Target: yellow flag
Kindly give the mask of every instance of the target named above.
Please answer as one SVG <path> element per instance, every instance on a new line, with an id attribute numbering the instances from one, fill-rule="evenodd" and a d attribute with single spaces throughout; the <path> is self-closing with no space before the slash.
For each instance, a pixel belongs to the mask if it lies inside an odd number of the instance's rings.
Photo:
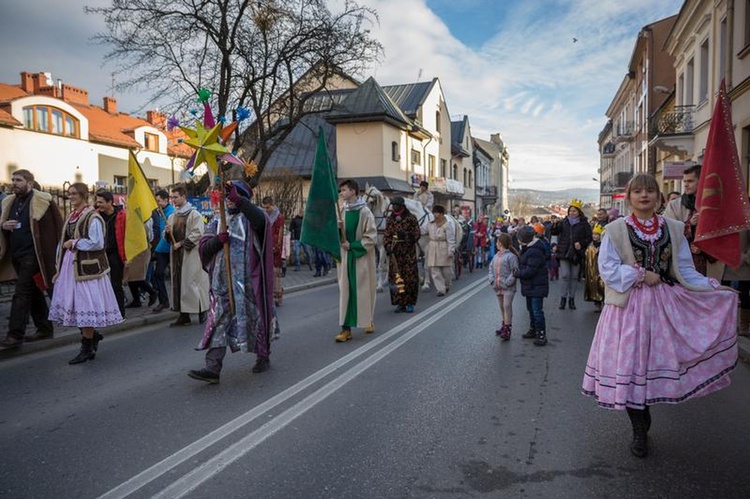
<path id="1" fill-rule="evenodd" d="M 130 152 L 128 171 L 128 194 L 126 211 L 125 250 L 126 260 L 131 261 L 136 256 L 149 248 L 144 225 L 157 205 L 155 197 L 143 172 L 134 154 Z"/>

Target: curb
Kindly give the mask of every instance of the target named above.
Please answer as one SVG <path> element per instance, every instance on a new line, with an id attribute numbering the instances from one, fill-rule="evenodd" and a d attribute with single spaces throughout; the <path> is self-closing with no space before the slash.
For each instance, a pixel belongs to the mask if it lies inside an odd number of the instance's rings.
<path id="1" fill-rule="evenodd" d="M 0 350 L 0 361 L 19 357 L 24 355 L 78 343 L 80 338 L 73 327 L 65 327 L 66 331 L 62 331 L 52 339 L 26 344 L 19 348 Z M 109 336 L 143 327 L 174 321 L 179 315 L 174 312 L 150 314 L 128 319 L 121 323 L 104 329 L 105 339 Z M 338 280 L 334 277 L 329 277 L 311 282 L 288 287 L 283 290 L 285 295 L 334 283 Z"/>

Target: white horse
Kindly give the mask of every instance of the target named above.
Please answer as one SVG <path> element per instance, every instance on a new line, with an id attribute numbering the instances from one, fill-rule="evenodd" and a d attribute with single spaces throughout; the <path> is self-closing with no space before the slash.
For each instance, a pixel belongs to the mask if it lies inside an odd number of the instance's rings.
<path id="1" fill-rule="evenodd" d="M 377 268 L 377 292 L 381 292 L 388 283 L 388 261 L 384 246 L 384 236 L 387 218 L 391 212 L 391 200 L 375 187 L 366 184 L 364 192 L 365 200 L 374 216 L 378 232 L 376 255 L 378 263 Z M 434 221 L 434 215 L 419 202 L 412 199 L 405 199 L 406 208 L 416 217 L 419 224 L 421 236 L 418 242 L 418 253 L 426 255 L 429 240 L 428 231 L 429 222 Z"/>

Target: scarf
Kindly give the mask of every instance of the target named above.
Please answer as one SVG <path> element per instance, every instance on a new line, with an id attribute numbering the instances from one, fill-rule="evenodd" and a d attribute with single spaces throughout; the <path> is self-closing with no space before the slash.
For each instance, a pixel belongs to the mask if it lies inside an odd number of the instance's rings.
<path id="1" fill-rule="evenodd" d="M 275 207 L 272 212 L 268 215 L 272 225 L 275 223 L 279 216 L 280 212 L 279 208 Z"/>
<path id="2" fill-rule="evenodd" d="M 344 211 L 354 211 L 361 210 L 366 204 L 364 198 L 358 197 L 355 201 L 351 202 L 344 202 Z"/>
<path id="3" fill-rule="evenodd" d="M 571 226 L 573 226 L 579 223 L 581 219 L 577 216 L 567 216 L 568 221 Z"/>
<path id="4" fill-rule="evenodd" d="M 186 202 L 183 206 L 179 208 L 180 209 L 175 208 L 175 214 L 181 216 L 185 215 L 194 209 L 194 208 L 192 204 L 188 202 Z"/>

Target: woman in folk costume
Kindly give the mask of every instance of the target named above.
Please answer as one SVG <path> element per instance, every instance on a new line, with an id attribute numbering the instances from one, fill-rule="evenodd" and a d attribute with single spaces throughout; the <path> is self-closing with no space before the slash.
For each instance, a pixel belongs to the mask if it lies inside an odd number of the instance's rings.
<path id="1" fill-rule="evenodd" d="M 78 364 L 95 358 L 98 344 L 102 337 L 95 329 L 121 323 L 123 319 L 108 276 L 109 267 L 105 249 L 105 226 L 101 217 L 88 203 L 89 189 L 84 183 L 73 183 L 68 190 L 72 211 L 64 223 L 62 236 L 58 247 L 57 272 L 52 278 L 55 288 L 50 307 L 49 319 L 65 326 L 73 326 L 81 329 L 82 339 L 79 353 L 69 364 Z"/>
<path id="2" fill-rule="evenodd" d="M 453 275 L 453 267 L 456 245 L 456 232 L 453 225 L 447 218 L 444 206 L 440 205 L 433 205 L 434 221 L 428 225 L 429 241 L 425 265 L 429 270 L 437 292 L 436 296 L 441 297 L 450 291 Z"/>
<path id="3" fill-rule="evenodd" d="M 219 217 L 213 217 L 199 243 L 199 251 L 202 263 L 210 277 L 210 306 L 205 329 L 197 349 L 207 351 L 205 357 L 206 368 L 189 371 L 188 377 L 209 383 L 218 383 L 227 347 L 233 352 L 240 351 L 255 353 L 257 357 L 253 372 L 257 373 L 265 371 L 270 367 L 270 340 L 278 334 L 279 330 L 273 306 L 273 245 L 271 225 L 265 213 L 251 202 L 252 191 L 246 182 L 234 180 L 225 186 L 227 193 L 227 232 L 219 232 Z M 224 244 L 228 243 L 232 288 L 234 296 L 235 312 L 231 312 Z"/>
<path id="4" fill-rule="evenodd" d="M 391 202 L 391 213 L 386 220 L 386 225 L 384 237 L 384 245 L 389 258 L 389 282 L 397 284 L 399 278 L 403 281 L 401 289 L 392 287 L 390 291 L 392 305 L 396 306 L 395 313 L 413 313 L 417 302 L 419 287 L 419 280 L 417 250 L 416 245 L 421 235 L 419 224 L 415 216 L 406 209 L 404 198 L 396 195 Z"/>
<path id="5" fill-rule="evenodd" d="M 597 223 L 592 230 L 592 242 L 586 250 L 584 262 L 584 273 L 585 277 L 584 294 L 584 300 L 590 302 L 594 302 L 597 312 L 601 311 L 604 298 L 604 285 L 599 274 L 598 263 L 598 257 L 602 236 L 605 231 L 605 227 Z"/>
<path id="6" fill-rule="evenodd" d="M 696 271 L 684 232 L 683 223 L 657 215 L 659 187 L 655 177 L 639 173 L 628 184 L 626 193 L 633 215 L 609 223 L 599 251 L 599 270 L 605 286 L 605 305 L 597 326 L 584 374 L 582 392 L 594 397 L 601 408 L 627 410 L 633 429 L 633 439 L 629 449 L 635 456 L 644 457 L 649 453 L 647 435 L 651 422 L 649 407 L 657 403 L 676 403 L 715 392 L 729 385 L 729 373 L 737 363 L 736 313 L 738 297 L 733 290 L 721 286 L 716 280 L 707 278 Z"/>
<path id="7" fill-rule="evenodd" d="M 341 262 L 337 266 L 338 282 L 340 293 L 340 308 L 339 321 L 341 325 L 341 332 L 334 338 L 338 342 L 344 342 L 352 339 L 351 327 L 364 327 L 366 335 L 374 332 L 373 318 L 376 298 L 375 248 L 377 240 L 377 228 L 373 214 L 367 207 L 365 201 L 359 197 L 359 186 L 355 180 L 344 180 L 338 188 L 343 202 L 343 235 L 341 243 Z"/>

